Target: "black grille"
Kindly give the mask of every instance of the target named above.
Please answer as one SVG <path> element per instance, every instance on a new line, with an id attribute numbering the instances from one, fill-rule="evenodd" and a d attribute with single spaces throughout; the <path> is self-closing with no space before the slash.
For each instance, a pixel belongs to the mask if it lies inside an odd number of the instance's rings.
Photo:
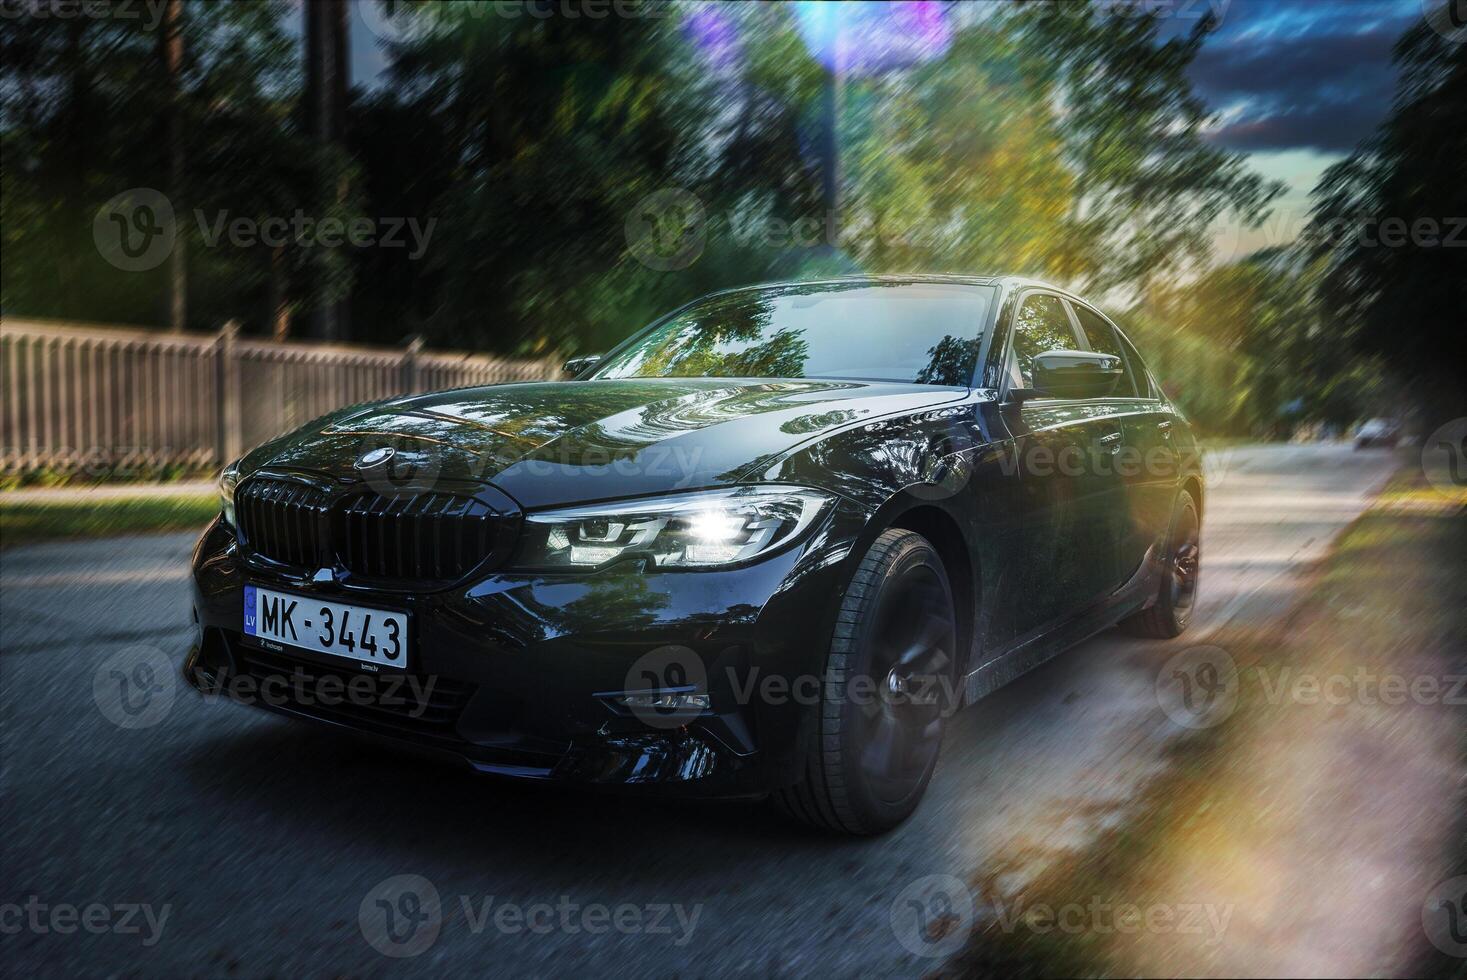
<path id="1" fill-rule="evenodd" d="M 265 688 L 280 707 L 319 718 L 390 732 L 457 740 L 456 725 L 475 688 L 473 684 L 436 676 L 418 676 L 411 685 L 403 675 L 374 675 L 259 650 L 236 642 L 233 646 L 240 671 L 261 683 L 270 676 L 284 679 Z M 330 699 L 336 703 L 324 705 L 319 681 L 326 676 L 338 676 L 342 681 Z M 371 692 L 364 692 L 363 676 L 371 681 Z M 347 697 L 348 684 L 354 684 L 357 694 Z M 305 699 L 297 700 L 297 691 L 305 691 Z"/>
<path id="2" fill-rule="evenodd" d="M 485 501 L 495 493 L 486 489 L 473 497 L 464 492 L 403 491 L 392 495 L 357 490 L 336 498 L 308 484 L 261 475 L 242 483 L 235 496 L 240 540 L 246 549 L 264 558 L 305 571 L 336 565 L 355 577 L 372 580 L 373 586 L 417 588 L 429 584 L 445 585 L 457 581 L 490 559 L 502 560 L 512 547 L 518 521 L 514 512 Z"/>
<path id="3" fill-rule="evenodd" d="M 344 499 L 333 507 L 332 536 L 341 565 L 354 574 L 376 578 L 450 581 L 466 575 L 495 550 L 505 526 L 499 513 L 478 499 L 441 493 L 426 492 L 391 496 L 365 494 Z"/>
<path id="4" fill-rule="evenodd" d="M 236 492 L 236 515 L 242 540 L 255 553 L 273 561 L 294 566 L 317 568 L 329 563 L 322 551 L 320 528 L 326 509 L 326 497 L 322 492 L 300 483 L 264 478 L 246 481 Z"/>

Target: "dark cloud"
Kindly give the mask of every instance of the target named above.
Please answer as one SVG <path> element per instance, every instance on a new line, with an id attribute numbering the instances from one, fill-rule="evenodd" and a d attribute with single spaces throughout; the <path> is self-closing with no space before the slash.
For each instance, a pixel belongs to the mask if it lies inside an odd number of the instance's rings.
<path id="1" fill-rule="evenodd" d="M 1242 113 L 1212 137 L 1219 145 L 1242 151 L 1308 149 L 1329 152 L 1346 152 L 1371 133 L 1387 113 L 1396 78 L 1390 55 L 1395 42 L 1413 21 L 1407 16 L 1377 17 L 1365 22 L 1352 15 L 1359 9 L 1347 4 L 1333 6 L 1339 16 L 1316 18 L 1294 30 L 1277 33 L 1248 31 L 1246 19 L 1239 26 L 1245 29 L 1231 37 L 1222 32 L 1203 47 L 1189 73 L 1199 93 L 1216 108 L 1242 107 Z M 1316 14 L 1329 8 L 1318 6 L 1311 9 Z"/>
<path id="2" fill-rule="evenodd" d="M 1353 150 L 1360 141 L 1372 133 L 1389 108 L 1389 96 L 1372 94 L 1353 103 L 1304 106 L 1276 109 L 1255 117 L 1243 117 L 1221 128 L 1210 136 L 1210 142 L 1237 151 L 1271 151 L 1311 149 L 1323 152 L 1347 152 Z"/>

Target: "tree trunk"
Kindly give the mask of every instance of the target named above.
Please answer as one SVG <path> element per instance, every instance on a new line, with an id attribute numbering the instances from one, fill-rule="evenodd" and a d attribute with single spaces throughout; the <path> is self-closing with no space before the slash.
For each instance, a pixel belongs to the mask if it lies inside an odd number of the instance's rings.
<path id="1" fill-rule="evenodd" d="M 349 9 L 345 0 L 308 0 L 304 5 L 306 59 L 306 110 L 308 131 L 324 149 L 339 144 L 343 133 L 349 77 Z M 344 338 L 346 301 L 326 302 L 323 294 L 319 299 L 314 316 L 314 332 L 320 339 L 333 340 Z M 326 174 L 323 181 L 340 203 L 345 199 L 348 188 L 344 176 Z"/>
<path id="2" fill-rule="evenodd" d="M 177 215 L 183 213 L 185 154 L 181 76 L 183 55 L 182 16 L 182 0 L 165 0 L 158 38 L 159 53 L 164 72 L 166 99 L 165 120 L 168 161 L 168 193 Z M 171 331 L 180 332 L 185 329 L 187 317 L 187 284 L 185 236 L 177 233 L 169 261 L 169 323 Z"/>
<path id="3" fill-rule="evenodd" d="M 287 271 L 285 266 L 284 244 L 280 244 L 271 249 L 270 258 L 270 305 L 271 331 L 273 339 L 278 342 L 289 339 L 291 324 L 291 311 L 289 295 Z"/>

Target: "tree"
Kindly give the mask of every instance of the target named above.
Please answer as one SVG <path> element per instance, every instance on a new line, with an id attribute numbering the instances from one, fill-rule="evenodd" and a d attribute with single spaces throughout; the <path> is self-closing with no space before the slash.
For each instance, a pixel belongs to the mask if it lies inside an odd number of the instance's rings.
<path id="1" fill-rule="evenodd" d="M 1308 241 L 1326 266 L 1320 294 L 1335 331 L 1356 353 L 1382 359 L 1408 393 L 1441 419 L 1467 413 L 1467 388 L 1461 379 L 1467 352 L 1462 326 L 1467 303 L 1467 271 L 1458 249 L 1467 244 L 1467 184 L 1461 171 L 1467 155 L 1467 45 L 1455 43 L 1422 23 L 1406 33 L 1396 45 L 1395 60 L 1401 75 L 1393 111 L 1383 125 L 1348 158 L 1326 171 L 1315 191 Z"/>

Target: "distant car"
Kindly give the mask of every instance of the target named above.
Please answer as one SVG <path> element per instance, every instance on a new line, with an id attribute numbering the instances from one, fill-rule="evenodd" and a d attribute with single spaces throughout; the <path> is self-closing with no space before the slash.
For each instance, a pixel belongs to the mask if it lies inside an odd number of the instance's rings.
<path id="1" fill-rule="evenodd" d="M 1355 448 L 1359 450 L 1376 447 L 1391 448 L 1397 444 L 1400 434 L 1399 425 L 1390 419 L 1382 418 L 1373 418 L 1362 424 L 1355 434 Z"/>
<path id="2" fill-rule="evenodd" d="M 715 294 L 675 311 L 601 358 L 582 358 L 578 380 L 459 389 L 349 407 L 257 448 L 222 474 L 222 514 L 204 534 L 193 559 L 193 606 L 200 629 L 185 672 L 204 691 L 233 676 L 253 682 L 259 706 L 441 750 L 483 773 L 706 796 L 773 796 L 789 814 L 830 831 L 871 835 L 896 825 L 915 809 L 934 770 L 947 716 L 1077 642 L 1122 621 L 1139 636 L 1174 637 L 1187 627 L 1197 599 L 1203 483 L 1194 433 L 1114 323 L 1076 295 L 1018 278 L 870 277 L 746 288 Z"/>

